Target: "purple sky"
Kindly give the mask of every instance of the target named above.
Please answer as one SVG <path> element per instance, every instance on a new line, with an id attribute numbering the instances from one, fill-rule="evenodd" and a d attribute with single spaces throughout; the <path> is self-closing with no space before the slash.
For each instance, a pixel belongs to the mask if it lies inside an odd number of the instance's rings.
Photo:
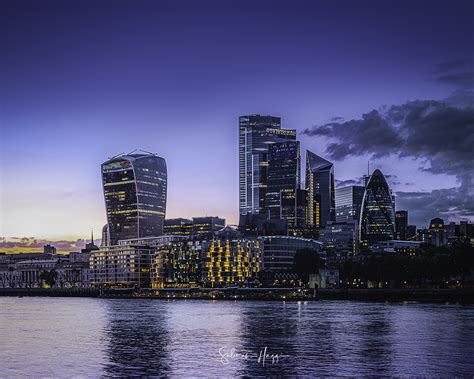
<path id="1" fill-rule="evenodd" d="M 389 146 L 385 155 L 353 140 L 357 153 L 332 155 L 324 148 L 341 136 L 314 131 L 314 126 L 325 126 L 333 117 L 360 120 L 362 115 L 383 106 L 401 105 L 418 99 L 441 101 L 456 91 L 472 88 L 473 1 L 403 1 L 397 2 L 365 1 L 129 1 L 3 1 L 0 6 L 0 27 L 3 38 L 0 80 L 1 218 L 0 235 L 51 238 L 87 237 L 93 227 L 97 234 L 106 220 L 100 177 L 100 164 L 108 157 L 137 148 L 160 154 L 168 163 L 168 217 L 219 215 L 236 224 L 238 216 L 238 115 L 257 113 L 281 116 L 284 127 L 298 129 L 302 146 L 326 157 L 336 157 L 335 175 L 338 180 L 354 179 L 365 173 L 371 155 L 371 166 L 389 174 L 395 192 L 402 192 L 398 208 L 418 208 L 410 222 L 425 225 L 440 212 L 447 219 L 473 218 L 472 206 L 445 205 L 452 193 L 463 199 L 472 199 L 471 166 L 459 168 L 464 176 L 445 169 L 429 169 L 434 144 L 417 154 L 401 145 Z M 473 138 L 471 114 L 467 114 L 467 139 Z M 447 130 L 465 122 L 458 119 Z M 450 154 L 457 149 L 455 138 Z"/>

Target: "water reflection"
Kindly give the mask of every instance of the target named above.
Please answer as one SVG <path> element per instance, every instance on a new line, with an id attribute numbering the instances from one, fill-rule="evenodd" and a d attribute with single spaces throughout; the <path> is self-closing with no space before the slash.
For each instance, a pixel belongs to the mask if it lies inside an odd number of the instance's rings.
<path id="1" fill-rule="evenodd" d="M 104 330 L 105 334 L 102 338 L 107 347 L 106 351 L 108 362 L 105 367 L 106 375 L 117 376 L 134 376 L 147 375 L 156 376 L 165 375 L 169 370 L 169 361 L 166 348 L 169 344 L 168 322 L 167 317 L 168 308 L 162 303 L 149 300 L 114 300 L 107 300 L 107 313 L 108 323 Z"/>

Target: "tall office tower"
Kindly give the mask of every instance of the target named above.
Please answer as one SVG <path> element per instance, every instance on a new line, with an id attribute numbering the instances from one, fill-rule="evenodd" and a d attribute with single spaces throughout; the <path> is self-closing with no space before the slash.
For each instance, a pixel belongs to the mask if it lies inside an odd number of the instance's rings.
<path id="1" fill-rule="evenodd" d="M 371 176 L 367 184 L 364 195 L 361 211 L 360 228 L 359 228 L 361 247 L 366 248 L 377 242 L 394 239 L 395 235 L 395 217 L 392 200 L 391 192 L 383 174 L 380 170 L 376 169 Z"/>
<path id="2" fill-rule="evenodd" d="M 296 209 L 296 192 L 300 187 L 301 183 L 300 154 L 300 145 L 298 141 L 289 141 L 287 142 L 274 143 L 269 146 L 267 183 L 266 196 L 266 212 L 270 219 L 284 218 L 289 215 L 292 221 L 288 220 L 288 225 L 293 227 Z M 282 209 L 284 204 L 285 210 Z"/>
<path id="3" fill-rule="evenodd" d="M 114 157 L 102 164 L 102 176 L 109 234 L 109 245 L 116 245 L 119 240 L 157 236 L 163 235 L 163 225 L 166 209 L 167 185 L 167 171 L 165 159 L 150 153 L 132 153 Z"/>
<path id="4" fill-rule="evenodd" d="M 396 211 L 395 216 L 395 225 L 396 239 L 401 240 L 406 240 L 408 236 L 407 230 L 408 226 L 408 213 L 405 209 L 400 211 Z"/>
<path id="5" fill-rule="evenodd" d="M 320 228 L 324 227 L 328 221 L 335 221 L 335 200 L 334 177 L 334 164 L 307 150 L 306 159 L 306 189 L 308 194 L 307 215 L 307 225 L 314 226 Z"/>
<path id="6" fill-rule="evenodd" d="M 265 205 L 267 181 L 268 151 L 268 146 L 273 143 L 296 140 L 296 130 L 291 130 L 281 129 L 281 120 L 279 117 L 255 115 L 239 116 L 239 211 L 241 215 L 252 214 L 261 214 L 265 213 Z"/>
<path id="7" fill-rule="evenodd" d="M 108 224 L 105 224 L 102 229 L 102 234 L 101 247 L 109 246 L 109 242 L 110 238 L 109 235 Z"/>
<path id="8" fill-rule="evenodd" d="M 359 222 L 360 218 L 361 207 L 365 188 L 364 186 L 345 186 L 347 187 L 336 188 L 335 193 L 336 221 L 337 222 L 342 222 L 355 221 Z"/>

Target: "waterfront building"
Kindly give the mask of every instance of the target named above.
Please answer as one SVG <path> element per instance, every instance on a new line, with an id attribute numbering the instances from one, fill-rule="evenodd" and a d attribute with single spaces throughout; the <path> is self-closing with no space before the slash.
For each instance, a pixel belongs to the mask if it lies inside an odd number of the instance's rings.
<path id="1" fill-rule="evenodd" d="M 228 227 L 219 232 L 211 239 L 202 240 L 201 247 L 202 251 L 201 260 L 202 267 L 201 274 L 204 285 L 211 287 L 218 287 L 236 285 L 249 284 L 258 279 L 258 273 L 262 267 L 263 251 L 261 243 L 258 239 L 243 237 L 234 229 Z"/>
<path id="2" fill-rule="evenodd" d="M 334 165 L 330 162 L 308 150 L 307 149 L 306 160 L 306 189 L 308 194 L 307 215 L 307 224 L 320 228 L 324 227 L 328 221 L 335 221 L 335 199 L 334 176 Z"/>
<path id="3" fill-rule="evenodd" d="M 317 274 L 309 275 L 309 287 L 313 289 L 319 289 L 338 288 L 340 284 L 339 273 L 339 269 L 320 269 Z"/>
<path id="4" fill-rule="evenodd" d="M 116 245 L 118 240 L 162 235 L 166 209 L 167 185 L 167 172 L 165 159 L 150 153 L 132 153 L 114 157 L 102 164 L 101 169 L 108 225 L 108 245 Z"/>
<path id="5" fill-rule="evenodd" d="M 369 248 L 378 242 L 385 240 L 393 240 L 395 236 L 395 217 L 391 192 L 383 174 L 379 169 L 376 169 L 369 179 L 366 187 L 362 204 L 359 235 L 361 247 L 364 249 Z"/>
<path id="6" fill-rule="evenodd" d="M 90 281 L 92 285 L 120 288 L 149 288 L 151 284 L 150 281 L 150 266 L 152 254 L 154 253 L 154 248 L 147 245 L 123 244 L 104 247 L 97 251 L 92 253 L 90 259 Z"/>
<path id="7" fill-rule="evenodd" d="M 296 130 L 287 130 L 281 128 L 281 120 L 279 117 L 255 115 L 239 116 L 239 212 L 241 215 L 252 214 L 263 214 L 266 210 L 265 206 L 267 185 L 268 151 L 269 145 L 279 142 L 293 141 L 296 140 Z"/>
<path id="8" fill-rule="evenodd" d="M 220 218 L 216 216 L 207 216 L 203 217 L 194 217 L 192 223 L 192 235 L 202 235 L 211 234 L 220 230 L 225 227 L 225 219 Z"/>
<path id="9" fill-rule="evenodd" d="M 278 218 L 287 219 L 289 226 L 294 226 L 296 213 L 296 192 L 300 187 L 301 183 L 300 170 L 300 145 L 298 141 L 288 141 L 271 144 L 268 148 L 269 152 L 268 157 L 268 172 L 267 179 L 266 200 L 265 204 L 266 208 L 266 213 L 269 219 L 276 219 Z"/>
<path id="10" fill-rule="evenodd" d="M 187 236 L 192 234 L 193 222 L 191 219 L 179 218 L 169 219 L 164 220 L 164 235 L 180 235 Z"/>
<path id="11" fill-rule="evenodd" d="M 361 207 L 365 188 L 364 186 L 346 186 L 346 187 L 335 188 L 335 198 L 336 218 L 336 222 L 346 222 L 355 221 L 359 222 L 360 218 Z"/>
<path id="12" fill-rule="evenodd" d="M 155 253 L 152 258 L 151 275 L 153 288 L 174 287 L 187 287 L 200 286 L 202 282 L 201 277 L 201 263 L 202 247 L 200 239 L 185 238 L 185 239 L 176 240 L 163 244 L 157 248 Z"/>
<path id="13" fill-rule="evenodd" d="M 354 220 L 349 222 L 328 222 L 321 235 L 320 240 L 323 244 L 324 250 L 334 252 L 338 255 L 345 257 L 351 254 L 356 254 L 358 251 L 358 223 Z"/>
<path id="14" fill-rule="evenodd" d="M 405 210 L 399 210 L 401 211 L 396 211 L 395 216 L 395 225 L 396 239 L 401 240 L 406 240 L 408 237 L 407 231 L 408 225 L 408 212 Z"/>
<path id="15" fill-rule="evenodd" d="M 321 251 L 322 243 L 318 241 L 306 238 L 293 236 L 266 236 L 261 238 L 263 249 L 263 269 L 271 271 L 291 271 L 293 268 L 293 264 L 294 258 L 298 250 L 307 249 L 313 250 L 318 252 Z"/>

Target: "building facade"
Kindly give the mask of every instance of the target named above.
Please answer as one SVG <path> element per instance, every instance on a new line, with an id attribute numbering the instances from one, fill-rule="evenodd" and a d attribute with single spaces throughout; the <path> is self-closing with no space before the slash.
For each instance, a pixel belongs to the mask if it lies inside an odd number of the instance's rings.
<path id="1" fill-rule="evenodd" d="M 296 140 L 296 130 L 287 130 L 281 128 L 281 120 L 279 117 L 255 115 L 239 116 L 239 211 L 241 215 L 252 214 L 260 214 L 265 213 L 266 209 L 265 205 L 267 184 L 268 153 L 268 148 L 270 144 L 280 142 L 292 141 Z"/>
<path id="2" fill-rule="evenodd" d="M 396 239 L 399 240 L 407 240 L 408 236 L 408 211 L 405 210 L 395 211 L 395 225 Z"/>
<path id="3" fill-rule="evenodd" d="M 264 252 L 263 257 L 263 269 L 271 271 L 287 272 L 292 270 L 294 258 L 298 250 L 309 249 L 317 251 L 321 251 L 322 243 L 318 241 L 301 237 L 289 236 L 268 236 L 261 238 Z"/>
<path id="4" fill-rule="evenodd" d="M 150 276 L 151 257 L 154 252 L 154 248 L 147 245 L 135 244 L 124 244 L 119 245 L 104 247 L 97 251 L 92 253 L 90 259 L 90 281 L 92 286 L 101 286 L 119 288 L 147 288 L 151 287 Z"/>
<path id="5" fill-rule="evenodd" d="M 339 255 L 346 256 L 352 254 L 356 254 L 358 251 L 358 223 L 355 221 L 350 221 L 348 222 L 339 222 L 333 223 L 331 222 L 327 223 L 321 235 L 320 240 L 323 244 L 324 249 L 337 253 Z"/>
<path id="6" fill-rule="evenodd" d="M 361 248 L 366 249 L 378 242 L 386 240 L 393 240 L 395 236 L 395 218 L 392 195 L 384 176 L 380 170 L 376 169 L 371 176 L 367 184 L 362 204 L 359 235 Z"/>
<path id="7" fill-rule="evenodd" d="M 193 223 L 191 219 L 180 218 L 168 219 L 164 220 L 164 235 L 176 235 L 189 236 L 192 232 L 192 225 Z"/>
<path id="8" fill-rule="evenodd" d="M 102 164 L 101 168 L 107 218 L 109 245 L 116 245 L 118 240 L 162 235 L 166 209 L 167 185 L 167 172 L 165 159 L 150 153 L 137 153 L 135 154 L 121 155 L 110 159 Z"/>
<path id="9" fill-rule="evenodd" d="M 220 218 L 216 216 L 207 216 L 203 217 L 194 217 L 192 223 L 192 235 L 205 235 L 214 233 L 220 230 L 225 227 L 225 219 Z"/>
<path id="10" fill-rule="evenodd" d="M 359 222 L 360 218 L 361 207 L 365 188 L 364 186 L 345 186 L 347 187 L 336 188 L 335 193 L 336 221 L 337 222 L 348 222 L 355 221 Z"/>
<path id="11" fill-rule="evenodd" d="M 334 175 L 334 164 L 307 150 L 306 157 L 306 190 L 308 195 L 307 210 L 307 224 L 320 228 L 324 227 L 328 221 L 335 221 L 335 198 Z"/>
<path id="12" fill-rule="evenodd" d="M 268 218 L 273 219 L 289 217 L 288 225 L 295 223 L 296 203 L 296 192 L 300 187 L 301 183 L 300 152 L 300 145 L 298 141 L 288 141 L 271 144 L 268 148 L 269 149 L 268 162 L 268 170 L 266 194 L 266 211 Z"/>

